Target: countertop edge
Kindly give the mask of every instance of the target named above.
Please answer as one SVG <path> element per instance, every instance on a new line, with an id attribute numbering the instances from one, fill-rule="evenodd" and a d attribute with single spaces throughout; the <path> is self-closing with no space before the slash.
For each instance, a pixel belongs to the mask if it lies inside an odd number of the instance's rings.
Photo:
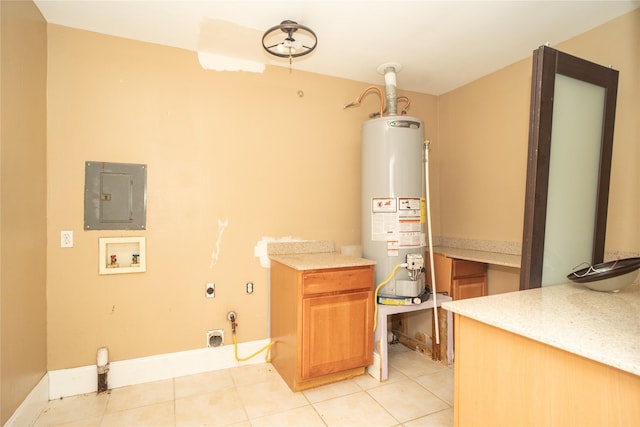
<path id="1" fill-rule="evenodd" d="M 519 255 L 471 249 L 458 248 L 443 246 L 434 246 L 433 250 L 434 252 L 443 254 L 450 258 L 454 258 L 458 259 L 508 267 L 520 268 L 521 262 L 521 256 Z"/>
<path id="2" fill-rule="evenodd" d="M 278 262 L 296 270 L 302 271 L 328 269 L 335 268 L 346 268 L 370 266 L 374 266 L 376 262 L 372 260 L 345 255 L 334 252 L 324 252 L 320 253 L 289 254 L 285 255 L 274 255 L 270 256 L 270 260 Z"/>
<path id="3" fill-rule="evenodd" d="M 618 331 L 622 336 L 617 340 L 611 331 L 592 328 L 587 321 L 592 320 L 595 325 L 602 326 L 603 320 L 589 311 L 577 314 L 585 317 L 573 317 L 576 313 L 566 314 L 552 309 L 544 310 L 550 299 L 556 298 L 556 294 L 562 294 L 584 305 L 586 300 L 596 300 L 607 295 L 595 292 L 574 283 L 556 286 L 441 303 L 444 309 L 486 324 L 615 368 L 640 376 L 640 345 L 633 344 L 640 341 L 640 337 L 628 336 L 631 331 Z M 622 295 L 622 305 L 626 304 L 624 291 L 628 289 L 628 293 L 634 297 L 628 302 L 634 308 L 640 291 L 630 287 L 617 294 L 608 294 L 616 299 Z M 590 329 L 583 328 L 586 323 Z M 608 349 L 605 341 L 611 345 Z"/>

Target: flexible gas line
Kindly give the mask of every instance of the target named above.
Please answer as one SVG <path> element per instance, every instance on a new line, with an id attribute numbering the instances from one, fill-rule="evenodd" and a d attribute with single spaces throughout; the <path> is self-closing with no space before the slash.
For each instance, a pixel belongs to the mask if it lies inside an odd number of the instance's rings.
<path id="1" fill-rule="evenodd" d="M 265 356 L 265 362 L 270 363 L 271 361 L 270 356 L 271 348 L 275 342 L 271 342 L 261 349 L 257 351 L 249 356 L 244 358 L 239 357 L 238 352 L 238 346 L 235 332 L 233 333 L 234 353 L 235 357 L 237 361 L 245 361 L 249 360 L 267 349 Z"/>
<path id="2" fill-rule="evenodd" d="M 397 99 L 398 103 L 400 101 L 405 101 L 406 103 L 405 107 L 401 110 L 401 115 L 406 115 L 409 109 L 411 104 L 411 100 L 406 96 L 398 96 Z"/>
<path id="3" fill-rule="evenodd" d="M 424 141 L 425 153 L 424 161 L 425 163 L 425 178 L 426 200 L 428 235 L 429 253 L 431 277 L 432 287 L 433 303 L 434 325 L 436 344 L 440 344 L 439 333 L 439 325 L 437 305 L 437 296 L 435 276 L 432 233 L 430 201 L 429 180 L 428 156 L 430 141 L 426 140 Z"/>
<path id="4" fill-rule="evenodd" d="M 259 350 L 247 357 L 239 357 L 238 352 L 238 346 L 236 334 L 236 329 L 237 325 L 236 320 L 237 316 L 235 312 L 231 311 L 227 315 L 227 319 L 231 322 L 232 326 L 232 337 L 234 345 L 234 351 L 235 359 L 240 362 L 249 360 L 262 352 L 266 350 L 265 357 L 265 361 L 270 364 L 271 360 L 270 355 L 271 351 L 271 348 L 275 342 L 271 342 Z"/>
<path id="5" fill-rule="evenodd" d="M 384 97 L 381 89 L 376 86 L 369 86 L 362 92 L 356 100 L 343 106 L 343 109 L 349 108 L 351 107 L 360 106 L 362 100 L 366 94 L 373 90 L 377 92 L 379 96 L 379 112 L 370 114 L 370 117 L 375 117 L 376 116 L 382 117 L 387 111 L 387 107 L 385 104 L 385 97 Z M 402 95 L 397 97 L 397 101 L 403 101 L 407 104 L 401 111 L 401 115 L 406 115 L 409 109 L 411 104 L 411 100 L 406 96 Z"/>
<path id="6" fill-rule="evenodd" d="M 402 263 L 395 265 L 389 276 L 382 282 L 376 286 L 374 294 L 374 322 L 373 329 L 375 333 L 377 326 L 377 315 L 378 309 L 377 296 L 379 291 L 381 287 L 387 284 L 392 279 L 396 272 L 398 268 L 402 267 L 406 267 L 409 265 L 406 263 Z"/>
<path id="7" fill-rule="evenodd" d="M 355 106 L 360 106 L 362 100 L 366 94 L 373 90 L 377 92 L 379 97 L 379 114 L 381 118 L 385 109 L 385 98 L 380 88 L 372 85 L 365 88 L 355 101 L 352 102 L 343 106 L 343 110 L 344 109 Z"/>

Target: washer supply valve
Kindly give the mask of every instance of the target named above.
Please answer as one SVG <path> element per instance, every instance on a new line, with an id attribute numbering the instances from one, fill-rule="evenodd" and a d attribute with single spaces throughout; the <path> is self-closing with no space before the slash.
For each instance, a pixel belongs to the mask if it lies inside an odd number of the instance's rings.
<path id="1" fill-rule="evenodd" d="M 235 336 L 236 331 L 237 323 L 236 324 L 237 315 L 234 311 L 230 311 L 227 315 L 227 319 L 231 322 L 232 328 L 232 332 Z"/>

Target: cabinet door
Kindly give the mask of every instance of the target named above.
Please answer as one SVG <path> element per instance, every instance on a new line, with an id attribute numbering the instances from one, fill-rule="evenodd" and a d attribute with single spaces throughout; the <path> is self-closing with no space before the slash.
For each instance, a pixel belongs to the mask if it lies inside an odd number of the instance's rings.
<path id="1" fill-rule="evenodd" d="M 485 275 L 480 277 L 477 277 L 453 280 L 453 292 L 452 299 L 457 300 L 483 296 L 487 295 L 487 288 Z"/>
<path id="2" fill-rule="evenodd" d="M 351 293 L 317 297 L 303 298 L 302 323 L 301 378 L 308 379 L 349 369 L 367 366 L 373 364 L 373 291 L 365 291 Z"/>
<path id="3" fill-rule="evenodd" d="M 436 285 L 436 292 L 442 293 L 443 292 L 451 296 L 452 294 L 451 284 L 452 276 L 452 259 L 443 254 L 438 253 L 434 253 L 434 266 Z M 427 271 L 429 284 L 431 282 L 430 262 L 427 262 Z M 430 288 L 433 292 L 433 287 Z"/>

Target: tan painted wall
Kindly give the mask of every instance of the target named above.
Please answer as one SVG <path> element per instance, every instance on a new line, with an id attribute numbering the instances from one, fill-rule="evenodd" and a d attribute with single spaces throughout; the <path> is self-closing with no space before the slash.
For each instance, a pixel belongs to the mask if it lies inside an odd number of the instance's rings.
<path id="1" fill-rule="evenodd" d="M 528 119 L 531 77 L 530 66 L 525 60 L 498 71 L 460 88 L 438 97 L 439 131 L 437 143 L 443 153 L 440 159 L 441 231 L 442 236 L 459 238 L 517 242 L 521 240 L 524 206 L 524 194 L 526 171 Z"/>
<path id="2" fill-rule="evenodd" d="M 378 97 L 369 94 L 359 109 L 342 110 L 343 105 L 355 99 L 367 85 L 361 83 L 317 75 L 271 66 L 263 74 L 204 71 L 198 64 L 196 53 L 49 25 L 48 124 L 48 368 L 52 370 L 94 364 L 97 347 L 108 345 L 112 361 L 205 347 L 206 330 L 224 327 L 226 344 L 232 342 L 226 312 L 234 309 L 238 314 L 238 341 L 266 339 L 268 314 L 267 271 L 254 256 L 254 245 L 265 236 L 334 240 L 337 246 L 360 243 L 360 125 L 377 107 Z M 146 232 L 83 231 L 84 162 L 89 160 L 148 164 L 148 211 Z M 147 242 L 147 273 L 98 276 L 98 237 L 144 235 Z M 436 96 L 411 94 L 411 114 L 424 119 L 430 139 L 436 135 Z M 74 230 L 75 248 L 59 248 L 59 231 Z M 219 232 L 218 221 L 229 221 L 222 235 L 218 263 L 210 266 Z M 216 298 L 207 300 L 204 295 L 205 282 L 216 282 Z M 247 280 L 255 283 L 253 295 L 244 293 Z"/>
<path id="3" fill-rule="evenodd" d="M 2 1 L 0 5 L 1 33 L 0 83 L 1 92 L 0 129 L 0 206 L 0 402 L 0 425 L 5 423 L 46 372 L 46 289 L 45 285 L 46 249 L 46 170 L 46 24 L 33 2 L 12 2 Z"/>
<path id="4" fill-rule="evenodd" d="M 432 143 L 432 194 L 436 194 L 433 216 L 436 226 L 434 234 L 446 237 L 514 242 L 521 242 L 524 209 L 527 157 L 531 71 L 531 58 L 511 65 L 438 97 L 438 135 Z M 640 119 L 640 9 L 553 47 L 603 65 L 611 64 L 620 71 L 606 249 L 626 253 L 640 253 L 640 167 Z M 488 293 L 493 294 L 518 291 L 520 269 L 490 265 L 488 269 Z M 415 313 L 410 316 L 408 328 L 410 335 L 431 330 L 431 317 L 427 314 Z"/>
<path id="5" fill-rule="evenodd" d="M 602 65 L 611 65 L 620 72 L 614 138 L 606 244 L 606 250 L 639 253 L 640 251 L 640 169 L 640 70 L 640 8 L 634 12 L 627 14 L 609 23 L 559 45 L 559 49 Z"/>
<path id="6" fill-rule="evenodd" d="M 438 97 L 438 145 L 442 151 L 440 173 L 441 234 L 446 237 L 521 242 L 527 155 L 531 72 L 531 61 L 530 57 L 448 93 Z M 637 220 L 640 213 L 640 180 L 637 166 L 639 158 L 638 143 L 640 136 L 640 102 L 640 47 L 640 10 L 637 10 L 553 47 L 562 51 L 604 65 L 611 64 L 620 71 L 620 76 L 613 159 L 607 242 L 607 250 L 640 252 L 640 226 Z"/>
<path id="7" fill-rule="evenodd" d="M 437 167 L 439 171 L 440 233 L 444 237 L 521 242 L 526 176 L 531 69 L 530 58 L 507 67 L 448 93 L 438 97 L 438 130 L 437 145 L 442 152 Z M 640 253 L 640 173 L 638 166 L 640 162 L 640 120 L 640 44 L 640 8 L 554 47 L 560 50 L 603 65 L 611 65 L 620 71 L 607 231 L 606 251 L 627 253 Z M 492 294 L 518 289 L 519 270 L 489 267 L 489 289 Z"/>

